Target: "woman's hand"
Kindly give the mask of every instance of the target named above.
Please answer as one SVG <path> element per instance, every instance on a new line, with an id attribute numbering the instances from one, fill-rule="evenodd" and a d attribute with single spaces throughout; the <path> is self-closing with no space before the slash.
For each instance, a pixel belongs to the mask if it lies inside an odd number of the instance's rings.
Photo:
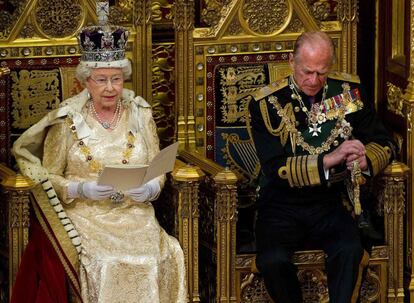
<path id="1" fill-rule="evenodd" d="M 92 181 L 88 182 L 73 182 L 69 184 L 68 189 L 68 197 L 73 199 L 74 198 L 85 198 L 95 200 L 103 200 L 109 198 L 111 194 L 115 193 L 115 189 L 111 186 L 103 185 L 97 185 L 97 181 Z"/>
<path id="2" fill-rule="evenodd" d="M 161 190 L 159 183 L 157 179 L 153 179 L 142 186 L 138 188 L 131 189 L 125 192 L 125 195 L 128 196 L 135 201 L 140 202 L 154 201 L 158 197 Z"/>

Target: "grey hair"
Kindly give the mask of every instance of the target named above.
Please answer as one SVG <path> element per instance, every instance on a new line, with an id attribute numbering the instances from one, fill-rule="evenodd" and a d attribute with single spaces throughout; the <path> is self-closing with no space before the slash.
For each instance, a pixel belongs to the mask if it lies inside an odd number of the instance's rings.
<path id="1" fill-rule="evenodd" d="M 85 63 L 81 61 L 77 66 L 76 69 L 76 78 L 83 84 L 84 84 L 91 74 L 93 69 L 97 69 L 95 67 L 91 67 L 89 66 Z M 125 80 L 129 79 L 132 73 L 132 67 L 130 62 L 128 59 L 128 63 L 124 66 L 120 67 L 122 71 L 123 75 L 123 77 Z M 119 68 L 115 66 L 111 66 L 113 67 L 108 67 L 111 68 Z"/>
<path id="2" fill-rule="evenodd" d="M 293 53 L 293 57 L 294 57 L 296 61 L 298 58 L 298 54 L 300 50 L 305 44 L 314 45 L 319 45 L 322 43 L 324 43 L 330 47 L 332 58 L 332 63 L 335 63 L 336 59 L 335 52 L 335 46 L 332 39 L 331 39 L 329 35 L 324 32 L 318 31 L 311 31 L 309 32 L 305 32 L 300 35 L 297 39 L 294 48 Z"/>

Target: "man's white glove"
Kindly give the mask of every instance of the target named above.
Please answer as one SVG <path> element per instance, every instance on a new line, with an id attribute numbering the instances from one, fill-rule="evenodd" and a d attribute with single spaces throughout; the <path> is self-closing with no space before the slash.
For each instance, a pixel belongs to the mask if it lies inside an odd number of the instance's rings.
<path id="1" fill-rule="evenodd" d="M 94 200 L 103 200 L 107 198 L 116 191 L 114 189 L 112 186 L 102 185 L 97 185 L 97 181 L 92 181 L 90 182 L 73 182 L 69 183 L 68 188 L 68 198 L 86 198 Z"/>
<path id="2" fill-rule="evenodd" d="M 131 189 L 125 192 L 125 194 L 135 201 L 140 202 L 145 202 L 152 201 L 158 198 L 159 194 L 161 190 L 159 183 L 157 179 L 152 179 L 144 185 L 138 188 Z"/>

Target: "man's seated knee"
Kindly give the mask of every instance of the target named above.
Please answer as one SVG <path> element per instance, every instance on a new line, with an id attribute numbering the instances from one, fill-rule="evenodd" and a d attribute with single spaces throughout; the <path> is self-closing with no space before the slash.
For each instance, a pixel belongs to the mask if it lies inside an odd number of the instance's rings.
<path id="1" fill-rule="evenodd" d="M 270 251 L 257 254 L 255 260 L 255 265 L 258 272 L 264 274 L 268 272 L 283 272 L 293 266 L 293 264 L 290 256 L 284 252 L 275 250 L 276 251 Z"/>

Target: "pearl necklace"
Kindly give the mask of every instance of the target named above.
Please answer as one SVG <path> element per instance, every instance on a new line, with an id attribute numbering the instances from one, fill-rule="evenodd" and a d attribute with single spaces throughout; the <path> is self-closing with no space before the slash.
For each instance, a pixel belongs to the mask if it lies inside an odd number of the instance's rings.
<path id="1" fill-rule="evenodd" d="M 111 121 L 110 122 L 106 121 L 103 121 L 97 112 L 95 107 L 94 104 L 93 100 L 89 100 L 89 107 L 92 113 L 97 119 L 104 129 L 110 129 L 114 130 L 118 124 L 120 120 L 121 116 L 121 102 L 119 99 L 117 102 L 116 108 Z"/>

